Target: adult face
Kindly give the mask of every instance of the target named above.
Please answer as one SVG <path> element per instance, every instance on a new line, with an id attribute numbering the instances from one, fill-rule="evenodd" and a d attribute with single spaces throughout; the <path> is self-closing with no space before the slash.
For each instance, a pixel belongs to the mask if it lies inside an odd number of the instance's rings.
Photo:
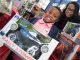
<path id="1" fill-rule="evenodd" d="M 46 22 L 51 23 L 52 23 L 56 22 L 60 15 L 60 11 L 56 8 L 54 6 L 54 8 L 48 11 L 46 12 L 48 13 L 45 13 L 43 18 Z"/>
<path id="2" fill-rule="evenodd" d="M 66 17 L 72 17 L 75 9 L 75 5 L 73 4 L 69 4 L 65 12 Z"/>

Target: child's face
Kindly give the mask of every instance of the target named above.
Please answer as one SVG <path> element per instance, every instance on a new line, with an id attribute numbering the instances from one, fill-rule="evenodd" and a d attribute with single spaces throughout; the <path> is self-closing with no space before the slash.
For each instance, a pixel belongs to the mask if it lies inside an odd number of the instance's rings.
<path id="1" fill-rule="evenodd" d="M 43 18 L 46 22 L 51 23 L 52 23 L 56 22 L 60 15 L 60 11 L 56 8 L 54 6 L 54 8 L 48 11 L 46 12 L 48 13 L 45 13 Z"/>
<path id="2" fill-rule="evenodd" d="M 72 17 L 73 13 L 75 9 L 75 8 L 74 4 L 69 4 L 69 5 L 66 10 L 65 13 L 67 17 Z"/>

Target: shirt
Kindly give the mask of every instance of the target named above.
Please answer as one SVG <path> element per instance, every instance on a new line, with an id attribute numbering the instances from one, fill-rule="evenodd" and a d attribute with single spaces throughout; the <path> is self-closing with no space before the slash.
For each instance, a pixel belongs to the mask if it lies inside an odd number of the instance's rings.
<path id="1" fill-rule="evenodd" d="M 43 20 L 43 18 L 39 20 L 35 23 L 33 27 L 39 32 L 45 36 L 47 37 L 50 30 L 53 24 L 54 23 L 45 23 Z"/>

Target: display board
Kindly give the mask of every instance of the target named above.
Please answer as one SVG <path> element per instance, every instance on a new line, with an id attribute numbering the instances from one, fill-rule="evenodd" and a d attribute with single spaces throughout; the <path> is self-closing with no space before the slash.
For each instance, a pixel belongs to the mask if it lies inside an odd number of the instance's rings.
<path id="1" fill-rule="evenodd" d="M 48 59 L 52 53 L 55 49 L 59 42 L 54 39 L 50 38 L 51 37 L 46 37 L 44 36 L 34 29 L 32 24 L 25 19 L 20 16 L 21 15 L 16 14 L 9 22 L 10 23 L 6 23 L 8 24 L 1 30 L 0 35 L 0 39 L 2 39 L 5 45 L 8 47 L 14 52 L 20 56 L 25 60 L 48 60 Z M 44 58 L 45 57 L 47 58 Z"/>
<path id="2" fill-rule="evenodd" d="M 62 34 L 63 34 L 67 37 L 74 41 L 77 37 L 75 37 L 79 34 L 77 33 L 80 33 L 80 24 L 76 23 L 68 22 L 67 23 L 63 30 Z"/>

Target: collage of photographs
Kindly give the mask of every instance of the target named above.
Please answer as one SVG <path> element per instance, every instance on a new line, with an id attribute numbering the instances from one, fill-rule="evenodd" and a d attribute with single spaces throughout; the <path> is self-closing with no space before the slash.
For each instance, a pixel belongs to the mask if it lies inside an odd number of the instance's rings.
<path id="1" fill-rule="evenodd" d="M 47 0 L 0 0 L 0 53 L 0 60 L 80 60 L 80 0 Z"/>

